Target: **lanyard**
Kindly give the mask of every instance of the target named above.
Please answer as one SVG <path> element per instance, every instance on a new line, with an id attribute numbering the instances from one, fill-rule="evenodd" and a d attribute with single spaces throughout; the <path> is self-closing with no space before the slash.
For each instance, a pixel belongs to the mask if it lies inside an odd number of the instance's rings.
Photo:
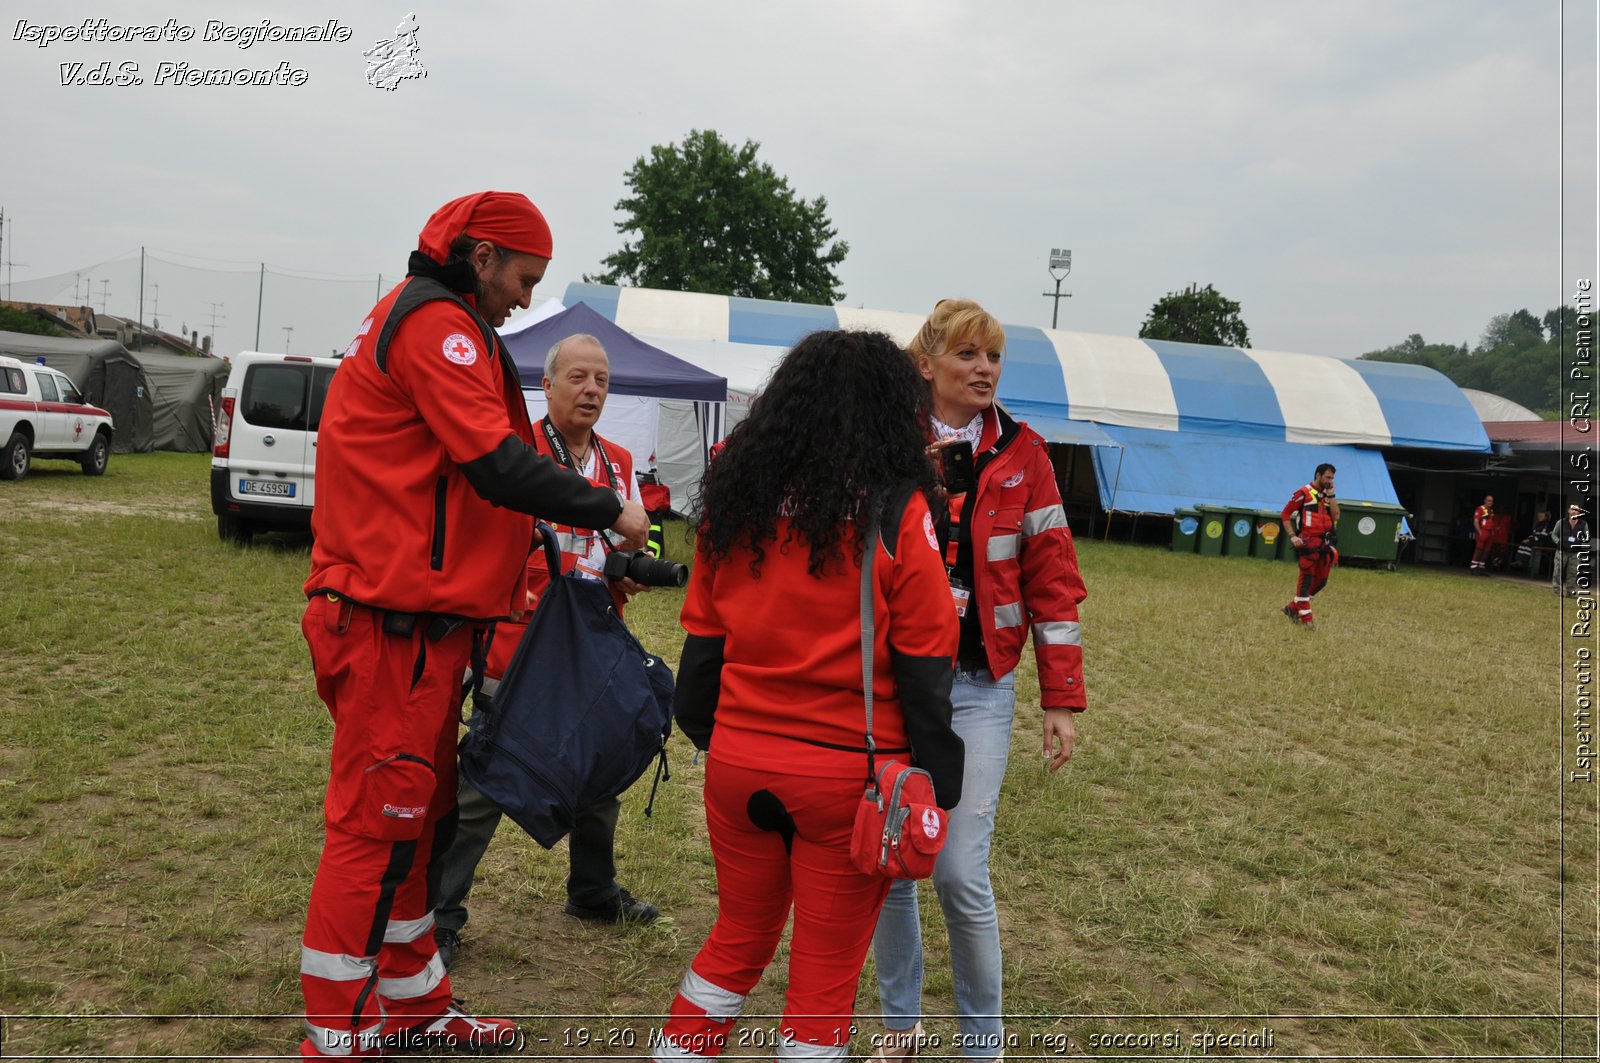
<path id="1" fill-rule="evenodd" d="M 558 462 L 583 476 L 582 470 L 578 469 L 567 445 L 547 414 L 542 420 L 541 425 Z M 609 461 L 597 434 L 592 434 L 592 448 L 607 477 L 610 486 L 621 494 L 622 488 Z"/>
<path id="2" fill-rule="evenodd" d="M 954 575 L 962 534 L 961 514 L 968 497 L 967 492 L 948 497 L 949 532 L 945 550 L 945 561 L 948 574 Z"/>
<path id="3" fill-rule="evenodd" d="M 577 468 L 569 448 L 547 414 L 541 421 L 541 425 L 548 441 L 559 463 L 584 477 L 583 471 Z M 609 461 L 598 435 L 591 433 L 591 446 L 597 461 L 604 470 L 610 486 L 622 496 L 623 492 L 615 471 Z M 608 554 L 615 550 L 608 537 L 597 529 L 595 534 Z"/>

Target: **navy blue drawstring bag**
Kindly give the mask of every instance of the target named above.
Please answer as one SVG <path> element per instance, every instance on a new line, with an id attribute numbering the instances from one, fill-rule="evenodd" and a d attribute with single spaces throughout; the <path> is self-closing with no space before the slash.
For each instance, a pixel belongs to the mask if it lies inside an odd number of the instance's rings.
<path id="1" fill-rule="evenodd" d="M 546 562 L 552 575 L 493 697 L 475 697 L 477 709 L 460 744 L 461 776 L 509 816 L 542 846 L 550 849 L 571 830 L 576 811 L 626 791 L 659 756 L 664 773 L 666 740 L 670 732 L 674 679 L 663 659 L 647 652 L 620 619 L 608 587 L 599 581 L 561 573 L 556 537 L 550 527 L 541 525 Z"/>

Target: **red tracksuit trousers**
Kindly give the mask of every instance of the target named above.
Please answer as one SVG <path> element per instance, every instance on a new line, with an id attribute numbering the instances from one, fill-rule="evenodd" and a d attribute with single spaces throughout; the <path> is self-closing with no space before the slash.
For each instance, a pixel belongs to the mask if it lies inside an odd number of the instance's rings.
<path id="1" fill-rule="evenodd" d="M 708 833 L 716 870 L 719 911 L 710 935 L 683 978 L 655 1052 L 655 1060 L 694 1061 L 719 1056 L 747 997 L 772 959 L 792 907 L 794 916 L 784 1017 L 776 1026 L 778 1045 L 767 1038 L 751 1042 L 774 1050 L 778 1058 L 845 1059 L 859 977 L 890 879 L 859 873 L 850 862 L 849 848 L 854 819 L 865 783 L 864 756 L 861 777 L 841 779 L 790 775 L 729 765 L 712 756 L 707 761 L 704 792 Z"/>
<path id="2" fill-rule="evenodd" d="M 421 620 L 409 636 L 384 632 L 383 614 L 323 595 L 311 598 L 301 626 L 311 651 L 318 692 L 335 721 L 330 776 L 325 799 L 325 842 L 312 889 L 302 950 L 301 977 L 308 1021 L 302 1056 L 376 1056 L 380 1039 L 442 1014 L 451 1001 L 450 983 L 438 956 L 426 894 L 426 868 L 436 822 L 455 807 L 456 743 L 462 678 L 471 658 L 473 630 L 463 626 L 438 641 L 428 640 Z"/>
<path id="3" fill-rule="evenodd" d="M 1298 554 L 1299 571 L 1295 595 L 1290 604 L 1300 623 L 1310 624 L 1314 621 L 1310 599 L 1325 586 L 1335 562 L 1336 554 L 1333 550 L 1320 547 Z"/>

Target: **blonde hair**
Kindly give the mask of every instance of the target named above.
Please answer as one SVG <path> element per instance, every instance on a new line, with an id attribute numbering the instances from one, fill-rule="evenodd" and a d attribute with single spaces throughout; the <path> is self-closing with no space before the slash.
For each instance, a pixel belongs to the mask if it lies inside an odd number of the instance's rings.
<path id="1" fill-rule="evenodd" d="M 940 348 L 965 340 L 971 340 L 988 350 L 1003 352 L 1006 334 L 997 320 L 974 301 L 962 299 L 944 299 L 937 303 L 933 311 L 906 348 L 913 357 L 933 357 Z"/>

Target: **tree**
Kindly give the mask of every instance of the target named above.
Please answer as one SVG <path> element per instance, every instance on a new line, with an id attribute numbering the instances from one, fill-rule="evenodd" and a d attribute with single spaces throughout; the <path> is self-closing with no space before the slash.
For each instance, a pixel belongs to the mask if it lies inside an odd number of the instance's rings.
<path id="1" fill-rule="evenodd" d="M 1524 309 L 1491 318 L 1476 348 L 1426 343 L 1416 333 L 1398 345 L 1359 356 L 1365 360 L 1418 364 L 1437 370 L 1458 386 L 1491 392 L 1540 412 L 1553 410 L 1559 403 L 1559 388 L 1561 328 L 1565 327 L 1569 348 L 1576 319 L 1575 309 L 1564 306 L 1548 311 L 1541 320 Z"/>
<path id="2" fill-rule="evenodd" d="M 1158 339 L 1227 346 L 1249 347 L 1248 329 L 1240 317 L 1240 304 L 1223 296 L 1209 284 L 1201 289 L 1191 285 L 1183 292 L 1170 292 L 1153 306 L 1139 333 L 1141 338 Z"/>
<path id="3" fill-rule="evenodd" d="M 756 157 L 759 144 L 750 140 L 737 149 L 712 130 L 695 130 L 680 145 L 652 146 L 649 158 L 639 157 L 624 177 L 631 194 L 615 204 L 627 217 L 615 225 L 619 232 L 638 236 L 602 261 L 606 271 L 584 277 L 584 281 L 824 304 L 838 303 L 845 298 L 833 269 L 843 261 L 849 249 L 829 220 L 824 196 L 808 201 L 797 197 L 784 177 Z"/>
<path id="4" fill-rule="evenodd" d="M 0 330 L 47 336 L 59 336 L 63 334 L 61 329 L 33 314 L 12 306 L 0 306 Z"/>

